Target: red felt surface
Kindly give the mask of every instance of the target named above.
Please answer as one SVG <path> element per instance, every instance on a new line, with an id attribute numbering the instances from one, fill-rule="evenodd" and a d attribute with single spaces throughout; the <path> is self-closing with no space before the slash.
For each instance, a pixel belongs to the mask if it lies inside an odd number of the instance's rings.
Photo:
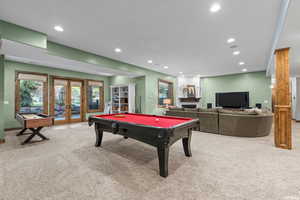
<path id="1" fill-rule="evenodd" d="M 107 115 L 96 115 L 95 117 L 113 120 L 119 121 L 132 123 L 145 125 L 159 127 L 164 128 L 168 128 L 193 120 L 192 118 L 181 118 L 165 116 L 157 116 L 141 114 L 111 114 Z M 115 115 L 123 115 L 126 117 L 119 117 Z"/>

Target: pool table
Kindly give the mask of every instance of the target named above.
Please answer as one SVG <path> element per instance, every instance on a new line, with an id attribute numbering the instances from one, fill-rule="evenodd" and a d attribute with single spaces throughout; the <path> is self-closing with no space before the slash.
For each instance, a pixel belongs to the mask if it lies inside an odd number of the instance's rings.
<path id="1" fill-rule="evenodd" d="M 162 116 L 142 114 L 124 113 L 126 114 L 111 114 L 90 116 L 88 120 L 90 126 L 95 125 L 96 140 L 95 147 L 101 146 L 102 139 L 104 130 L 116 134 L 123 135 L 125 139 L 130 138 L 149 144 L 157 148 L 159 163 L 160 176 L 164 177 L 168 177 L 168 165 L 169 147 L 178 140 L 182 138 L 183 147 L 185 155 L 188 157 L 192 156 L 190 144 L 193 128 L 197 127 L 198 119 L 187 118 L 167 116 Z"/>

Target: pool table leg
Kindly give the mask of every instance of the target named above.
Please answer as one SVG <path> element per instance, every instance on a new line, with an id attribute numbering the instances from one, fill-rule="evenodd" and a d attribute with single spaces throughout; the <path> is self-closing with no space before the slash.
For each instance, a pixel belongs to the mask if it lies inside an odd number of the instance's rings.
<path id="1" fill-rule="evenodd" d="M 100 128 L 98 123 L 95 123 L 95 129 L 96 141 L 95 146 L 97 147 L 101 146 L 103 135 L 103 129 Z"/>
<path id="2" fill-rule="evenodd" d="M 182 138 L 182 142 L 185 154 L 187 157 L 191 157 L 192 155 L 191 150 L 191 146 L 190 142 L 191 144 L 192 129 L 189 129 L 188 132 L 188 137 Z"/>
<path id="3" fill-rule="evenodd" d="M 157 147 L 159 162 L 160 176 L 165 177 L 169 176 L 168 175 L 168 166 L 169 150 L 169 146 L 164 144 L 162 144 Z"/>

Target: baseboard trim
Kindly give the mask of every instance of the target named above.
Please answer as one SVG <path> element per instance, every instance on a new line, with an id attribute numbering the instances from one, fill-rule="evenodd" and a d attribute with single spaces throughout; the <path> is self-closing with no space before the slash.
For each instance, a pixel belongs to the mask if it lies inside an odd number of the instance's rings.
<path id="1" fill-rule="evenodd" d="M 1 144 L 5 143 L 5 139 L 0 139 L 0 144 Z"/>

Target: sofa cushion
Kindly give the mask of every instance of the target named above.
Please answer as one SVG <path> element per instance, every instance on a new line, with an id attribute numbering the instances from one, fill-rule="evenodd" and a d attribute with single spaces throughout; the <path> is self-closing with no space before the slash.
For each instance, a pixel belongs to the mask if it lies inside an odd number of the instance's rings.
<path id="1" fill-rule="evenodd" d="M 191 112 L 198 112 L 200 110 L 197 108 L 184 108 L 184 111 Z"/>
<path id="2" fill-rule="evenodd" d="M 169 110 L 172 111 L 183 111 L 183 108 L 175 107 L 169 107 Z"/>
<path id="3" fill-rule="evenodd" d="M 199 112 L 218 112 L 218 109 L 214 108 L 209 109 L 203 108 L 199 108 Z"/>

